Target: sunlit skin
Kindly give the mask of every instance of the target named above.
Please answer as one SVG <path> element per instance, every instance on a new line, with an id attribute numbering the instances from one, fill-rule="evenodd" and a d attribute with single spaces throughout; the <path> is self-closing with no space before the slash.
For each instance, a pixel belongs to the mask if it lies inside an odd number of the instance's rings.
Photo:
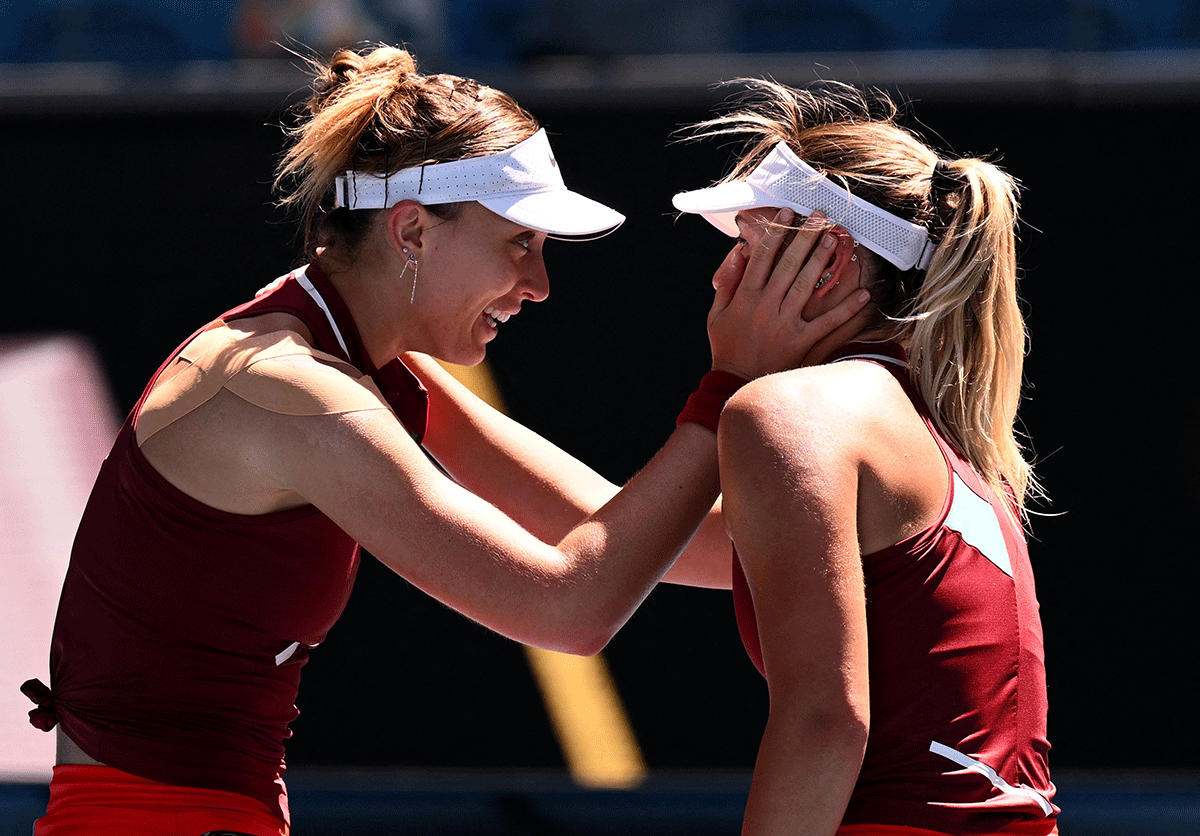
<path id="1" fill-rule="evenodd" d="M 499 325 L 520 311 L 522 303 L 546 300 L 549 292 L 549 283 L 542 251 L 548 235 L 522 226 L 488 210 L 476 201 L 466 204 L 457 218 L 431 226 L 423 235 L 419 278 L 412 304 L 418 315 L 406 318 L 403 351 L 421 351 L 457 364 L 472 365 L 484 359 L 487 344 L 496 337 Z"/>
<path id="2" fill-rule="evenodd" d="M 542 251 L 547 235 L 508 220 L 476 202 L 464 203 L 455 217 L 445 220 L 414 201 L 403 201 L 382 214 L 376 234 L 370 236 L 349 264 L 328 251 L 322 255 L 322 262 L 350 308 L 372 360 L 379 366 L 404 352 L 417 351 L 460 365 L 475 365 L 485 358 L 487 343 L 496 337 L 499 325 L 520 310 L 523 303 L 545 300 L 550 290 Z"/>

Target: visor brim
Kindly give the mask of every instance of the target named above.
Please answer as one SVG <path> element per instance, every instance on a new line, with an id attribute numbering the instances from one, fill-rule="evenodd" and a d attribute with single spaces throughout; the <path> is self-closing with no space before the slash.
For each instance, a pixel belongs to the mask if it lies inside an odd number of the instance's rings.
<path id="1" fill-rule="evenodd" d="M 568 189 L 555 189 L 529 193 L 482 198 L 477 201 L 490 210 L 514 222 L 555 237 L 578 238 L 588 236 L 599 237 L 615 231 L 625 220 L 625 216 L 602 204 Z"/>
<path id="2" fill-rule="evenodd" d="M 680 212 L 701 215 L 721 231 L 732 237 L 738 237 L 739 231 L 736 222 L 736 214 L 742 210 L 775 205 L 779 201 L 746 181 L 731 181 L 706 188 L 678 193 L 672 198 L 673 205 Z"/>

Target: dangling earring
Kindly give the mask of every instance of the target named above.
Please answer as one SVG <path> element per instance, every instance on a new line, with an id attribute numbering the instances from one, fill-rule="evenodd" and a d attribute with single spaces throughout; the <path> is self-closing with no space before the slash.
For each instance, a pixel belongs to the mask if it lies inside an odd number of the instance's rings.
<path id="1" fill-rule="evenodd" d="M 850 259 L 852 262 L 856 262 L 858 260 L 858 256 L 856 252 L 853 252 Z M 856 249 L 858 248 L 859 244 L 856 240 L 853 243 L 853 248 Z"/>
<path id="2" fill-rule="evenodd" d="M 403 267 L 400 276 L 402 279 L 411 264 L 413 273 L 412 287 L 410 295 L 410 306 L 415 301 L 415 290 L 417 283 L 419 263 L 413 254 L 408 254 L 408 248 L 403 248 L 403 252 L 408 255 L 407 261 Z"/>

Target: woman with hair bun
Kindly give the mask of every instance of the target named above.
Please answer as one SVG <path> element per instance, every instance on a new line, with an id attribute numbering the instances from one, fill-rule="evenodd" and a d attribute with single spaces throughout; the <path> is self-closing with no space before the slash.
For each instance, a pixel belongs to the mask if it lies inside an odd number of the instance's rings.
<path id="1" fill-rule="evenodd" d="M 509 96 L 465 78 L 420 74 L 407 51 L 381 47 L 362 53 L 343 51 L 318 69 L 309 111 L 281 165 L 278 184 L 298 184 L 283 200 L 302 209 L 308 261 L 248 302 L 202 327 L 164 362 L 129 415 L 98 477 L 76 536 L 51 647 L 51 689 L 33 679 L 22 687 L 36 704 L 30 721 L 44 732 L 56 727 L 59 747 L 47 813 L 34 828 L 38 835 L 232 832 L 276 836 L 290 829 L 282 772 L 301 669 L 349 599 L 361 546 L 417 587 L 482 624 L 520 642 L 576 653 L 594 653 L 608 641 L 690 541 L 679 571 L 694 579 L 731 570 L 718 510 L 716 421 L 727 397 L 747 380 L 823 354 L 849 331 L 866 293 L 809 322 L 800 313 L 830 256 L 817 233 L 768 235 L 749 259 L 733 251 L 714 278 L 716 292 L 708 323 L 714 362 L 660 453 L 622 489 L 474 399 L 428 358 L 476 364 L 505 320 L 549 292 L 542 252 L 547 237 L 581 238 L 607 233 L 624 220 L 616 211 L 566 189 L 544 132 Z"/>
<path id="2" fill-rule="evenodd" d="M 761 377 L 730 398 L 719 428 L 719 450 L 724 516 L 735 547 L 734 603 L 744 645 L 768 684 L 770 707 L 744 821 L 744 834 L 863 834 L 1045 834 L 1057 832 L 1046 733 L 1047 703 L 1042 632 L 1022 523 L 1028 501 L 1040 493 L 1014 432 L 1026 335 L 1016 293 L 1017 184 L 996 166 L 978 159 L 943 159 L 897 122 L 897 109 L 886 96 L 832 83 L 799 90 L 766 81 L 751 81 L 740 106 L 696 127 L 697 136 L 747 137 L 748 149 L 726 181 L 675 197 L 676 208 L 701 215 L 751 248 L 777 230 L 779 207 L 791 208 L 807 227 L 833 225 L 837 250 L 804 309 L 815 318 L 865 288 L 872 294 L 869 322 L 823 364 Z"/>

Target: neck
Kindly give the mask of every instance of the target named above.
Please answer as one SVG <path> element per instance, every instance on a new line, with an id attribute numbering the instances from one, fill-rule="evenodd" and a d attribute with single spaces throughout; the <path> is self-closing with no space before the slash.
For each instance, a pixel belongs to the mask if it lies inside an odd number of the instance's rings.
<path id="1" fill-rule="evenodd" d="M 372 364 L 377 368 L 381 368 L 399 356 L 405 349 L 396 314 L 392 306 L 385 301 L 386 296 L 378 292 L 378 271 L 370 271 L 365 264 L 350 265 L 340 260 L 322 257 L 321 264 L 327 275 L 348 308 L 365 350 Z"/>

